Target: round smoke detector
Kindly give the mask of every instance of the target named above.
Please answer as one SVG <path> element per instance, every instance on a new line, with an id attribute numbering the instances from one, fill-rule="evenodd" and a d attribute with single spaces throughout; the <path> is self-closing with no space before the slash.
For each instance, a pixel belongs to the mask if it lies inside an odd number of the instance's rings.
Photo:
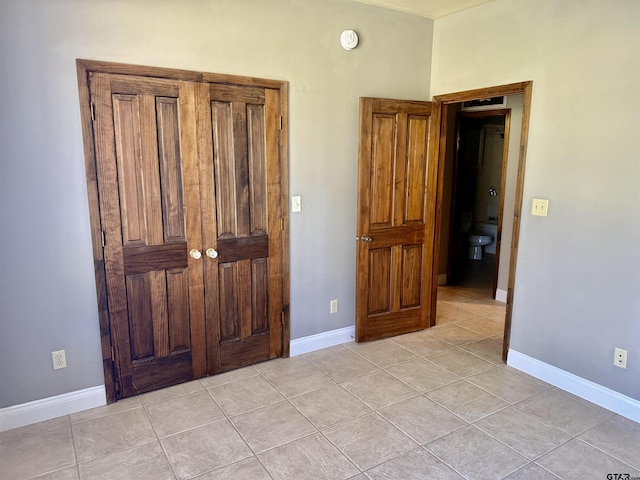
<path id="1" fill-rule="evenodd" d="M 353 50 L 358 44 L 359 39 L 357 34 L 354 30 L 345 30 L 341 33 L 340 40 L 342 47 L 346 50 Z"/>

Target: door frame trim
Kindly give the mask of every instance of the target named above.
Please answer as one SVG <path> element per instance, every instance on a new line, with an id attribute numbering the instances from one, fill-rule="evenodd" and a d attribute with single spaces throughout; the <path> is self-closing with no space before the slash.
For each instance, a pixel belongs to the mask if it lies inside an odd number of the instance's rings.
<path id="1" fill-rule="evenodd" d="M 92 109 L 90 98 L 89 79 L 90 73 L 101 73 L 139 76 L 187 81 L 246 86 L 255 86 L 279 90 L 280 115 L 282 119 L 279 142 L 280 158 L 282 237 L 282 286 L 283 290 L 282 333 L 282 357 L 288 357 L 290 353 L 290 274 L 288 188 L 289 183 L 288 167 L 289 161 L 288 138 L 288 82 L 276 80 L 148 66 L 144 66 L 91 60 L 76 59 L 76 64 L 83 146 L 90 218 L 90 227 L 93 253 L 101 347 L 107 404 L 116 402 L 118 386 L 114 362 L 112 355 L 112 342 L 106 286 L 106 276 L 103 252 L 102 231 L 98 191 L 97 167 L 95 154 Z"/>
<path id="2" fill-rule="evenodd" d="M 434 116 L 433 145 L 433 154 L 438 172 L 437 182 L 433 258 L 432 267 L 431 326 L 435 325 L 437 297 L 437 284 L 441 229 L 444 167 L 445 161 L 447 130 L 447 123 L 441 120 L 446 117 L 448 105 L 467 101 L 487 99 L 492 97 L 523 94 L 523 108 L 516 187 L 509 273 L 502 358 L 506 363 L 510 340 L 513 306 L 513 299 L 516 276 L 516 266 L 522 207 L 525 170 L 533 81 L 515 83 L 433 96 L 434 107 L 432 112 Z"/>

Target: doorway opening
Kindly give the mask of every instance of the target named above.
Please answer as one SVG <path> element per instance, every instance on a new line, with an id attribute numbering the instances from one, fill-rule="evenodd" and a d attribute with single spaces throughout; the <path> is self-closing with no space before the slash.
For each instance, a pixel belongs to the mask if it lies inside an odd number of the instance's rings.
<path id="1" fill-rule="evenodd" d="M 431 315 L 431 325 L 443 323 L 452 318 L 461 318 L 459 314 L 484 317 L 497 332 L 493 338 L 497 349 L 502 338 L 502 359 L 506 362 L 509 345 L 520 221 L 532 86 L 532 81 L 436 96 L 434 101 L 437 114 L 434 146 L 438 167 Z M 494 133 L 502 142 L 502 165 L 500 169 L 500 184 L 496 185 L 495 173 L 481 172 L 484 168 L 486 149 L 480 142 L 487 140 L 486 132 Z M 489 99 L 499 96 L 506 96 L 506 109 L 463 116 L 462 109 L 464 102 Z M 469 245 L 469 234 L 481 234 L 482 223 L 496 225 L 495 237 L 483 245 Z M 490 282 L 467 286 L 464 290 L 446 284 L 468 280 L 474 282 L 489 278 Z M 505 126 L 488 121 L 492 117 L 502 117 Z M 493 254 L 493 262 L 480 262 L 480 255 L 484 258 Z M 487 253 L 486 245 L 495 244 L 495 254 L 492 245 Z M 493 138 L 494 147 L 499 144 L 498 138 Z M 462 309 L 456 302 L 465 303 Z M 461 268 L 470 265 L 472 270 Z M 485 236 L 494 237 L 488 231 Z"/>
<path id="2" fill-rule="evenodd" d="M 445 165 L 445 188 L 448 194 L 442 199 L 450 218 L 447 225 L 441 226 L 441 251 L 446 254 L 446 260 L 441 256 L 441 262 L 445 260 L 446 264 L 440 266 L 439 284 L 473 288 L 494 300 L 497 291 L 505 185 L 509 154 L 510 109 L 463 112 L 456 113 L 455 141 L 446 142 L 454 152 L 446 159 L 451 161 L 451 165 Z M 501 301 L 507 300 L 499 295 Z"/>

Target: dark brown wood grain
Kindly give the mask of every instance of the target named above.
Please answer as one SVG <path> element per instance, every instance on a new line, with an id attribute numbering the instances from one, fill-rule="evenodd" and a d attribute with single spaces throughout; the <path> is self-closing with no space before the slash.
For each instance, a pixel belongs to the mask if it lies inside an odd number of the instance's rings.
<path id="1" fill-rule="evenodd" d="M 227 102 L 239 102 L 247 104 L 263 105 L 265 102 L 265 88 L 261 87 L 253 87 L 245 86 L 241 87 L 237 85 L 227 85 L 215 83 L 210 83 L 210 98 L 212 101 Z"/>
<path id="2" fill-rule="evenodd" d="M 366 341 L 429 327 L 430 314 L 430 255 L 422 255 L 432 247 L 432 235 L 428 229 L 433 225 L 433 210 L 427 208 L 429 195 L 436 196 L 425 186 L 434 184 L 428 176 L 437 174 L 428 163 L 431 105 L 427 102 L 364 98 L 360 101 L 360 131 L 358 177 L 358 245 L 356 281 L 356 341 Z"/>
<path id="3" fill-rule="evenodd" d="M 231 239 L 222 239 L 218 240 L 219 262 L 232 262 L 244 259 L 265 258 L 269 256 L 269 239 L 265 234 L 258 236 L 250 236 Z"/>
<path id="4" fill-rule="evenodd" d="M 88 185 L 90 204 L 98 296 L 105 308 L 101 324 L 105 377 L 110 401 L 288 353 L 288 222 L 286 217 L 287 191 L 287 88 L 284 82 L 130 65 L 77 60 Z M 220 250 L 218 258 L 206 257 L 207 247 Z M 201 251 L 202 258 L 188 256 L 191 249 Z M 96 119 L 91 121 L 91 103 Z"/>
<path id="5" fill-rule="evenodd" d="M 123 248 L 124 272 L 126 275 L 144 273 L 156 270 L 163 270 L 171 268 L 187 267 L 187 245 L 185 241 L 180 243 L 170 243 L 161 245 L 143 246 L 127 247 Z"/>
<path id="6" fill-rule="evenodd" d="M 93 122 L 91 116 L 91 104 L 89 86 L 89 72 L 85 65 L 77 62 L 76 66 L 78 87 L 86 183 L 88 196 L 91 238 L 94 263 L 94 275 L 96 282 L 97 305 L 101 347 L 101 353 L 103 361 L 103 372 L 105 380 L 106 399 L 108 403 L 114 402 L 116 398 L 115 364 L 112 360 L 111 330 L 108 307 L 104 261 L 102 246 L 102 231 L 100 218 L 97 179 L 97 169 L 95 159 L 95 151 L 93 137 Z"/>

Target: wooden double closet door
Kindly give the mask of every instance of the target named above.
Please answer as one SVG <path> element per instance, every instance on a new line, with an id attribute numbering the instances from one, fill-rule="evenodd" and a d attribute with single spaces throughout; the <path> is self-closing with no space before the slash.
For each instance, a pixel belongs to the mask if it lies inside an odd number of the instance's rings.
<path id="1" fill-rule="evenodd" d="M 285 302 L 285 221 L 282 202 L 285 191 L 281 145 L 282 88 L 250 79 L 171 71 L 163 78 L 161 69 L 142 69 L 142 75 L 133 67 L 104 64 L 95 71 L 78 61 L 87 84 L 92 132 L 90 139 L 85 133 L 85 151 L 93 159 L 94 173 L 87 161 L 92 227 L 99 221 L 102 253 L 94 250 L 101 317 L 106 383 L 112 382 L 114 400 L 281 356 L 288 339 L 283 336 Z M 97 191 L 94 203 L 91 186 L 94 176 Z M 240 78 L 250 84 L 233 83 Z"/>

